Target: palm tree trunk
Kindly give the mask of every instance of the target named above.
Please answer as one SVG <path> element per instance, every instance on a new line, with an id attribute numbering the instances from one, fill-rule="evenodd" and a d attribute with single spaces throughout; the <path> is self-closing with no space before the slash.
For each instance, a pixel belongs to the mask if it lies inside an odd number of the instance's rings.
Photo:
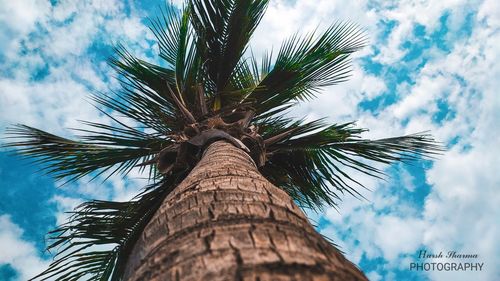
<path id="1" fill-rule="evenodd" d="M 286 193 L 269 182 L 259 173 L 250 157 L 243 151 L 224 141 L 217 141 L 207 148 L 201 160 L 188 176 L 164 201 L 162 205 L 150 221 L 133 249 L 126 267 L 125 280 L 262 280 L 367 280 L 365 276 L 336 249 L 314 230 L 303 213 Z"/>

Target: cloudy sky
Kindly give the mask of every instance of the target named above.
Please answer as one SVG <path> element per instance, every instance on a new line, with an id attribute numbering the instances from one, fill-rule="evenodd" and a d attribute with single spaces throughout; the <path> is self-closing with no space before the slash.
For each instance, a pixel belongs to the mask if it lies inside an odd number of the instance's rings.
<path id="1" fill-rule="evenodd" d="M 435 137 L 447 146 L 448 151 L 435 162 L 426 161 L 412 165 L 394 165 L 386 170 L 391 177 L 384 181 L 360 177 L 371 190 L 363 193 L 368 199 L 363 201 L 346 197 L 338 210 L 328 209 L 323 213 L 309 214 L 318 224 L 318 230 L 338 243 L 349 258 L 363 269 L 371 280 L 500 280 L 500 193 L 498 189 L 500 185 L 500 95 L 500 2 L 496 0 L 475 1 L 457 0 L 427 1 L 307 0 L 273 1 L 253 38 L 252 49 L 257 54 L 273 47 L 278 48 L 281 41 L 297 31 L 321 30 L 336 20 L 350 20 L 365 28 L 371 44 L 357 55 L 349 82 L 327 89 L 317 98 L 294 112 L 295 116 L 327 117 L 333 122 L 357 120 L 359 126 L 371 129 L 365 136 L 371 138 L 393 136 L 430 130 Z M 158 61 L 155 42 L 145 23 L 145 16 L 154 15 L 161 1 L 71 1 L 18 0 L 0 2 L 0 135 L 9 124 L 22 123 L 67 136 L 65 128 L 81 126 L 76 120 L 99 120 L 104 118 L 85 99 L 92 90 L 105 91 L 117 86 L 110 68 L 105 63 L 113 43 L 121 42 L 139 56 L 150 61 Z M 35 172 L 40 169 L 0 149 L 0 280 L 25 280 L 42 270 L 50 260 L 50 254 L 43 252 L 45 233 L 64 220 L 64 212 L 86 199 L 93 198 L 125 200 L 145 184 L 139 173 L 124 178 L 115 177 L 105 184 L 83 180 L 60 188 L 52 179 Z M 472 262 L 485 262 L 482 272 L 465 273 L 431 271 L 423 272 L 409 271 L 409 263 L 416 260 L 419 249 L 435 252 L 456 251 L 480 256 Z"/>

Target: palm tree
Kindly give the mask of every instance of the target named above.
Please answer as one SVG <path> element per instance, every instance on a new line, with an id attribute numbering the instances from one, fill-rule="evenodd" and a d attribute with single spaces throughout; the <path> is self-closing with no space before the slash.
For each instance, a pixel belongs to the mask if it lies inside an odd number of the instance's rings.
<path id="1" fill-rule="evenodd" d="M 363 33 L 355 24 L 336 22 L 321 34 L 295 35 L 283 43 L 274 57 L 270 51 L 259 62 L 248 49 L 248 43 L 268 4 L 268 0 L 192 0 L 180 11 L 169 7 L 149 23 L 157 39 L 163 66 L 152 64 L 133 56 L 121 45 L 109 63 L 118 71 L 122 90 L 108 94 L 98 93 L 92 96 L 102 114 L 109 117 L 112 125 L 84 121 L 84 129 L 77 129 L 80 138 L 74 141 L 22 124 L 8 129 L 13 140 L 6 146 L 15 147 L 24 155 L 30 157 L 57 180 L 74 181 L 86 176 L 125 174 L 137 167 L 148 172 L 151 184 L 129 202 L 89 201 L 76 208 L 68 222 L 51 232 L 49 250 L 58 250 L 50 267 L 33 279 L 75 280 L 80 279 L 105 280 L 366 280 L 365 276 L 329 242 L 315 231 L 300 208 L 320 209 L 324 206 L 336 206 L 344 192 L 359 197 L 358 189 L 364 186 L 346 172 L 346 167 L 374 177 L 382 177 L 384 173 L 369 162 L 389 163 L 414 160 L 437 153 L 442 149 L 425 133 L 375 140 L 364 139 L 359 135 L 366 130 L 357 128 L 354 123 L 328 124 L 323 120 L 307 122 L 289 117 L 286 112 L 301 101 L 313 98 L 322 88 L 347 80 L 350 69 L 349 56 L 365 44 Z"/>

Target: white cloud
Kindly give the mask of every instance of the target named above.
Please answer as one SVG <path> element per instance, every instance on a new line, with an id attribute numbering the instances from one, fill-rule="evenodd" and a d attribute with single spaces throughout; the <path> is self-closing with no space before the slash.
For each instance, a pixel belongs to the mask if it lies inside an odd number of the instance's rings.
<path id="1" fill-rule="evenodd" d="M 48 266 L 48 262 L 43 260 L 38 256 L 38 252 L 34 244 L 31 243 L 20 238 L 23 232 L 21 228 L 12 222 L 10 217 L 7 215 L 0 215 L 0 265 L 8 264 L 20 274 L 19 280 L 28 280 L 42 271 Z"/>
<path id="2" fill-rule="evenodd" d="M 478 14 L 478 19 L 480 20 L 484 20 L 488 26 L 489 27 L 496 27 L 500 26 L 500 20 L 498 16 L 500 12 L 500 4 L 498 1 L 492 0 L 487 0 L 482 3 L 482 4 L 479 9 Z"/>
<path id="3" fill-rule="evenodd" d="M 416 86 L 413 87 L 411 93 L 405 97 L 392 108 L 393 114 L 398 118 L 402 120 L 409 117 L 413 114 L 417 113 L 423 109 L 428 110 L 429 111 L 424 113 L 431 115 L 437 111 L 436 105 L 436 101 L 449 90 L 447 89 L 450 85 L 450 80 L 440 75 L 433 77 L 424 76 L 419 79 Z"/>
<path id="4" fill-rule="evenodd" d="M 0 113 L 1 126 L 3 127 L 9 124 L 22 123 L 47 130 L 51 132 L 62 133 L 69 127 L 75 128 L 81 126 L 76 120 L 91 120 L 96 121 L 102 119 L 102 115 L 84 99 L 89 94 L 85 86 L 68 77 L 57 78 L 35 83 L 26 81 L 0 78 L 0 86 L 2 110 Z"/>
<path id="5" fill-rule="evenodd" d="M 67 212 L 70 212 L 74 210 L 74 208 L 83 203 L 82 199 L 78 198 L 66 197 L 68 196 L 55 195 L 51 200 L 51 201 L 56 203 L 57 211 L 55 215 L 56 219 L 56 223 L 57 225 L 61 225 L 67 222 L 67 219 L 72 215 Z"/>
<path id="6" fill-rule="evenodd" d="M 48 1 L 38 0 L 40 1 L 23 0 L 18 1 L 8 1 L 3 3 L 0 8 L 0 21 L 7 25 L 12 29 L 18 32 L 26 33 L 32 29 L 36 22 L 43 18 L 44 15 L 48 12 L 50 5 Z"/>
<path id="7" fill-rule="evenodd" d="M 455 0 L 443 1 L 411 1 L 407 0 L 394 2 L 386 6 L 382 6 L 378 11 L 378 15 L 379 19 L 385 22 L 393 21 L 397 24 L 390 32 L 388 36 L 387 43 L 380 48 L 382 52 L 373 59 L 388 65 L 400 62 L 407 52 L 402 46 L 404 42 L 416 40 L 413 30 L 417 24 L 425 27 L 425 36 L 428 36 L 438 29 L 441 17 L 448 13 L 448 22 L 449 34 L 454 35 L 464 23 L 466 19 L 466 13 L 475 11 L 478 1 Z M 455 38 L 455 36 L 450 37 Z"/>
<path id="8" fill-rule="evenodd" d="M 16 53 L 14 52 L 21 47 L 19 39 L 25 36 L 35 28 L 37 23 L 43 22 L 50 9 L 50 5 L 49 1 L 39 0 L 34 1 L 30 0 L 22 0 L 18 1 L 3 1 L 0 7 L 0 48 L 4 56 L 9 57 Z"/>
<path id="9" fill-rule="evenodd" d="M 369 280 L 374 281 L 378 281 L 382 280 L 382 276 L 375 271 L 370 271 L 372 272 L 366 273 L 366 277 L 367 276 Z"/>
<path id="10" fill-rule="evenodd" d="M 421 244 L 421 234 L 424 227 L 423 223 L 417 219 L 405 218 L 390 215 L 380 216 L 380 217 L 378 222 L 374 222 L 378 225 L 375 229 L 374 237 L 375 244 L 378 245 L 383 253 L 384 258 L 390 261 L 397 259 L 398 255 L 405 254 L 413 254 L 415 249 Z"/>

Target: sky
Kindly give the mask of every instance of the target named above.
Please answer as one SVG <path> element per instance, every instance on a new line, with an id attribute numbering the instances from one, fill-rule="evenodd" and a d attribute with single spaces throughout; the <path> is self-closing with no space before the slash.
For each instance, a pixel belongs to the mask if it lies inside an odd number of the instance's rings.
<path id="1" fill-rule="evenodd" d="M 409 165 L 394 165 L 384 168 L 389 176 L 385 181 L 356 175 L 370 190 L 362 192 L 366 200 L 345 197 L 338 210 L 327 208 L 321 213 L 307 212 L 319 231 L 337 243 L 349 259 L 359 266 L 371 280 L 500 280 L 500 200 L 498 168 L 500 164 L 500 78 L 500 2 L 496 0 L 472 1 L 460 0 L 422 1 L 315 0 L 273 1 L 252 39 L 251 47 L 256 55 L 280 46 L 282 41 L 296 32 L 321 31 L 337 20 L 352 21 L 364 28 L 369 38 L 369 45 L 354 56 L 352 76 L 349 81 L 326 89 L 314 100 L 304 104 L 293 112 L 297 117 L 317 118 L 326 117 L 332 122 L 357 121 L 358 126 L 371 129 L 363 137 L 378 138 L 428 131 L 447 147 L 447 152 L 435 161 L 423 161 Z M 156 14 L 161 1 L 73 1 L 15 0 L 0 4 L 0 138 L 8 125 L 22 123 L 65 136 L 72 135 L 66 128 L 79 128 L 81 120 L 109 122 L 86 99 L 92 91 L 107 91 L 117 87 L 113 72 L 104 60 L 112 54 L 111 46 L 119 41 L 141 58 L 158 63 L 156 42 L 147 27 L 146 17 Z M 36 172 L 39 168 L 4 149 L 0 151 L 0 280 L 25 280 L 45 269 L 52 256 L 44 251 L 46 232 L 65 220 L 65 213 L 88 198 L 127 200 L 146 183 L 135 170 L 127 178 L 113 177 L 104 184 L 86 179 L 61 187 L 49 177 Z M 481 272 L 409 271 L 409 264 L 419 260 L 417 256 L 420 249 L 435 253 L 452 251 L 479 256 L 474 262 L 485 262 Z"/>

